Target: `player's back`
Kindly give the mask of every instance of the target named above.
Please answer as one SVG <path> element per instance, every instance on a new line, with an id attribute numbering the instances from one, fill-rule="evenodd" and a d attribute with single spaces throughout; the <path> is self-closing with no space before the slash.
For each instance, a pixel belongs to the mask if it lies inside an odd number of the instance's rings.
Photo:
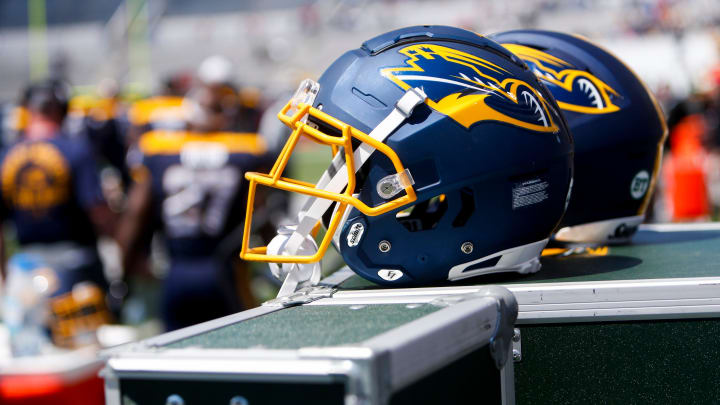
<path id="1" fill-rule="evenodd" d="M 143 155 L 143 165 L 147 170 L 152 182 L 153 217 L 157 220 L 164 233 L 171 259 L 212 256 L 222 238 L 242 223 L 244 216 L 244 200 L 246 191 L 243 187 L 245 171 L 257 170 L 266 161 L 264 141 L 254 133 L 219 133 L 201 134 L 188 132 L 153 131 L 145 134 L 140 138 L 139 147 Z"/>
<path id="2" fill-rule="evenodd" d="M 91 150 L 83 140 L 69 139 L 61 135 L 50 139 L 33 141 L 21 140 L 3 149 L 0 165 L 0 176 L 2 196 L 3 217 L 10 220 L 15 225 L 18 241 L 21 245 L 69 242 L 85 246 L 94 245 L 96 241 L 96 235 L 87 212 L 93 205 L 102 201 L 102 194 L 96 179 L 97 175 L 95 162 Z"/>
<path id="3" fill-rule="evenodd" d="M 64 126 L 70 136 L 81 136 L 86 137 L 96 156 L 98 165 L 102 168 L 108 165 L 114 168 L 120 177 L 123 186 L 128 186 L 130 182 L 126 159 L 127 151 L 126 135 L 128 131 L 127 115 L 119 100 L 111 97 L 107 98 L 96 97 L 85 95 L 77 95 L 70 100 L 68 117 Z"/>

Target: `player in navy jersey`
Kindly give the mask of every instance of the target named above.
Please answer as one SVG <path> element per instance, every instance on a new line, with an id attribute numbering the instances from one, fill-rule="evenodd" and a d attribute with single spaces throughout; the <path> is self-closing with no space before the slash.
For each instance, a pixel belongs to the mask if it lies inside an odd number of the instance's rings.
<path id="1" fill-rule="evenodd" d="M 76 95 L 69 101 L 69 112 L 66 127 L 70 135 L 86 137 L 94 152 L 101 169 L 109 167 L 113 168 L 121 187 L 121 194 L 130 184 L 130 178 L 126 160 L 128 148 L 126 136 L 129 125 L 125 108 L 119 97 L 118 90 L 112 81 L 105 81 L 99 88 L 97 96 L 87 95 Z"/>
<path id="2" fill-rule="evenodd" d="M 258 168 L 267 163 L 264 141 L 254 133 L 222 132 L 229 126 L 221 104 L 221 93 L 211 86 L 204 86 L 194 93 L 191 109 L 189 131 L 151 131 L 142 135 L 138 143 L 141 160 L 132 170 L 136 182 L 128 198 L 128 210 L 119 232 L 126 267 L 131 268 L 142 260 L 144 235 L 157 230 L 163 233 L 170 259 L 170 268 L 164 284 L 162 311 L 166 328 L 171 330 L 226 315 L 241 309 L 237 288 L 236 272 L 231 264 L 239 251 L 239 238 L 231 236 L 241 228 L 244 217 L 245 194 L 244 173 Z"/>
<path id="3" fill-rule="evenodd" d="M 52 82 L 44 82 L 31 87 L 27 94 L 28 121 L 22 137 L 6 147 L 0 155 L 0 219 L 14 226 L 20 251 L 38 256 L 53 269 L 58 278 L 58 288 L 53 294 L 57 296 L 70 292 L 75 284 L 82 282 L 91 282 L 103 289 L 107 287 L 96 247 L 98 234 L 112 235 L 114 231 L 114 216 L 103 199 L 93 153 L 86 141 L 67 137 L 60 129 L 67 112 L 67 95 L 62 87 Z M 5 261 L 3 257 L 3 276 L 5 276 Z"/>

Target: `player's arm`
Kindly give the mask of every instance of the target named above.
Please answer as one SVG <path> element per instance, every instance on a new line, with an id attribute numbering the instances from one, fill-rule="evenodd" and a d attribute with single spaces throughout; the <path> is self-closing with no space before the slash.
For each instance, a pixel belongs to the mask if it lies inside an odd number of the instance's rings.
<path id="1" fill-rule="evenodd" d="M 142 166 L 133 170 L 133 176 L 135 180 L 128 194 L 126 210 L 118 227 L 117 234 L 117 240 L 120 247 L 126 274 L 144 266 L 147 250 L 145 245 L 149 240 L 145 236 L 152 232 L 152 221 L 150 217 L 152 200 L 152 190 L 150 176 L 146 168 Z"/>
<path id="2" fill-rule="evenodd" d="M 0 220 L 0 279 L 3 283 L 7 283 L 6 259 L 5 250 L 5 241 L 3 229 L 3 224 Z"/>
<path id="3" fill-rule="evenodd" d="M 115 233 L 118 221 L 118 215 L 110 209 L 106 203 L 102 202 L 103 203 L 98 203 L 88 208 L 88 214 L 94 227 L 95 227 L 97 233 L 113 238 L 115 238 Z"/>
<path id="4" fill-rule="evenodd" d="M 75 188 L 76 197 L 88 216 L 95 229 L 96 233 L 114 238 L 116 227 L 118 220 L 118 215 L 110 209 L 103 196 L 96 161 L 91 148 L 85 141 L 78 144 L 78 152 L 74 166 Z"/>

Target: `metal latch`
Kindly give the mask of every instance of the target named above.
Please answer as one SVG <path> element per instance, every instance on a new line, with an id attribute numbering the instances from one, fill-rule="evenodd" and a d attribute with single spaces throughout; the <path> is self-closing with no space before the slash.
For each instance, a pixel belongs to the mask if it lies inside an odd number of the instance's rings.
<path id="1" fill-rule="evenodd" d="M 512 354 L 514 362 L 519 362 L 522 360 L 521 337 L 521 333 L 518 328 L 514 328 L 513 332 L 512 341 Z"/>
<path id="2" fill-rule="evenodd" d="M 301 289 L 290 295 L 276 298 L 265 302 L 261 305 L 266 306 L 275 306 L 286 307 L 306 304 L 310 302 L 324 298 L 328 298 L 332 296 L 337 289 L 323 286 L 309 286 Z"/>

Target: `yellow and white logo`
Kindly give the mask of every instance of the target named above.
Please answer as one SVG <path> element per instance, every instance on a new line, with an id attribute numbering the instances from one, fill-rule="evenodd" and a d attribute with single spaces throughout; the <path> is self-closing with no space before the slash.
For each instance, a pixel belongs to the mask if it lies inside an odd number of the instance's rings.
<path id="1" fill-rule="evenodd" d="M 421 87 L 428 96 L 427 104 L 435 110 L 450 117 L 457 122 L 467 128 L 480 121 L 497 121 L 540 132 L 557 132 L 558 128 L 554 122 L 550 113 L 550 107 L 542 95 L 530 84 L 517 78 L 509 71 L 494 63 L 474 55 L 452 48 L 435 44 L 422 43 L 403 47 L 398 52 L 406 56 L 406 66 L 381 68 L 382 75 L 404 90 L 414 87 Z"/>
<path id="2" fill-rule="evenodd" d="M 588 114 L 603 114 L 615 112 L 621 109 L 613 102 L 613 97 L 620 97 L 619 93 L 606 83 L 587 71 L 578 69 L 564 60 L 534 48 L 516 44 L 501 44 L 507 49 L 525 61 L 535 74 L 548 85 L 560 108 L 564 110 Z"/>
<path id="3" fill-rule="evenodd" d="M 2 189 L 4 198 L 9 205 L 40 215 L 51 208 L 67 201 L 70 191 L 70 173 L 67 161 L 59 150 L 53 144 L 42 142 L 34 143 L 18 144 L 11 149 L 5 159 L 1 168 L 2 176 Z"/>

